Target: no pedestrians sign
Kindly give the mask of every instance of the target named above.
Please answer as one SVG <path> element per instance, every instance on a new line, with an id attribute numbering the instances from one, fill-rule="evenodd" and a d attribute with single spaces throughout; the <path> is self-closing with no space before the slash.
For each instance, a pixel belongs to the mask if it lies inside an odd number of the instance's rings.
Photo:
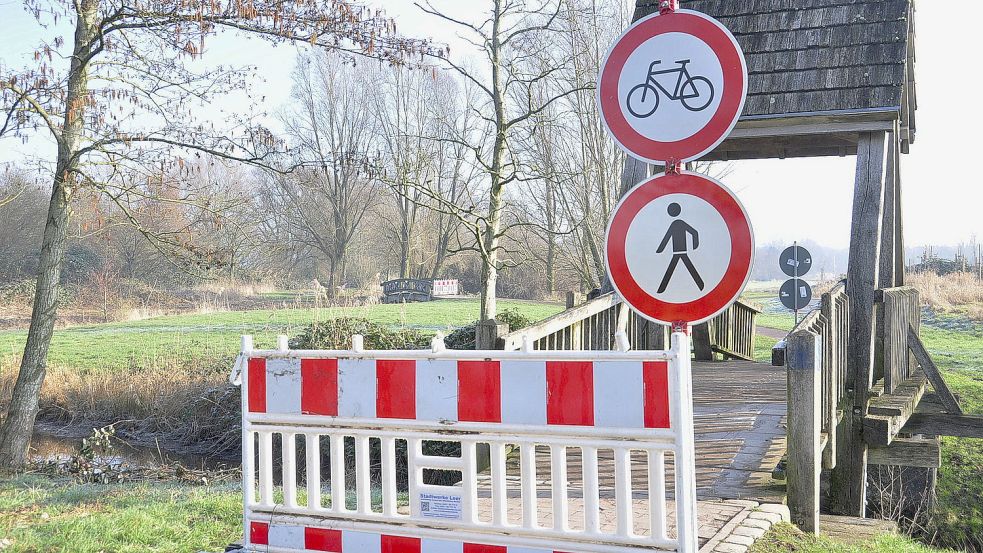
<path id="1" fill-rule="evenodd" d="M 605 259 L 612 284 L 624 300 L 641 315 L 655 322 L 667 324 L 704 322 L 726 309 L 738 298 L 750 275 L 754 246 L 753 233 L 747 213 L 733 193 L 717 180 L 695 173 L 684 172 L 655 177 L 638 185 L 628 192 L 617 206 L 608 228 L 605 244 Z"/>
<path id="2" fill-rule="evenodd" d="M 677 10 L 671 13 L 651 15 L 636 22 L 616 41 L 601 68 L 598 95 L 602 120 L 618 144 L 636 158 L 657 164 L 673 161 L 681 163 L 695 160 L 710 152 L 728 136 L 742 113 L 748 85 L 747 67 L 742 50 L 730 31 L 716 20 L 702 13 L 690 10 Z"/>

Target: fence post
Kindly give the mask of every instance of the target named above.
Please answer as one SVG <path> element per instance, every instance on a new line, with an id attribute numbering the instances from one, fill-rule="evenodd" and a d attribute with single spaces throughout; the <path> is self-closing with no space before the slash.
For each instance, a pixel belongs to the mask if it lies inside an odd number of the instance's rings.
<path id="1" fill-rule="evenodd" d="M 500 338 L 509 333 L 509 327 L 507 323 L 500 323 L 493 319 L 489 319 L 484 321 L 479 322 L 476 328 L 476 350 L 495 350 L 504 349 L 504 341 Z"/>
<path id="2" fill-rule="evenodd" d="M 822 370 L 822 341 L 820 336 L 810 330 L 799 330 L 790 335 L 786 350 L 787 372 L 788 431 L 788 453 L 787 492 L 792 521 L 804 531 L 817 534 L 819 529 L 821 449 L 820 451 Z"/>

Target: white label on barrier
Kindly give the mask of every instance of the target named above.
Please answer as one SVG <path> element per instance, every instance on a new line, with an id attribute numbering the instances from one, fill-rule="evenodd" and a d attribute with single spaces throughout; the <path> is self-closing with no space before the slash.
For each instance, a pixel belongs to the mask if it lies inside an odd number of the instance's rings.
<path id="1" fill-rule="evenodd" d="M 422 517 L 430 518 L 460 520 L 462 517 L 462 498 L 458 496 L 443 494 L 420 493 L 420 512 Z"/>

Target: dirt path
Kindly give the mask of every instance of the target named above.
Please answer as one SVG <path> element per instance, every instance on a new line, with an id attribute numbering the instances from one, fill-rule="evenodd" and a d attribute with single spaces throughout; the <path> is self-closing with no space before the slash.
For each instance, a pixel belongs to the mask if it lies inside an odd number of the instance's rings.
<path id="1" fill-rule="evenodd" d="M 760 326 L 756 326 L 756 334 L 777 340 L 782 340 L 786 338 L 788 333 L 783 330 Z"/>

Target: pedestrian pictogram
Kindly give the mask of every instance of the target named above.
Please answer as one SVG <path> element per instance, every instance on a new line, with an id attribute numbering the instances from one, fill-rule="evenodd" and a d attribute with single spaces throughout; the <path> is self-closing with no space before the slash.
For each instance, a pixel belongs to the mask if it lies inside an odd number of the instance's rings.
<path id="1" fill-rule="evenodd" d="M 677 10 L 643 18 L 630 27 L 616 42 L 609 53 L 601 70 L 598 94 L 602 120 L 619 145 L 634 157 L 654 163 L 693 161 L 710 152 L 730 133 L 742 113 L 747 91 L 747 69 L 742 50 L 730 32 L 716 20 L 704 14 L 689 10 Z"/>
<path id="2" fill-rule="evenodd" d="M 684 172 L 679 174 L 666 174 L 643 182 L 627 193 L 615 209 L 606 237 L 606 261 L 612 284 L 629 305 L 645 317 L 664 324 L 703 322 L 724 310 L 739 296 L 750 274 L 753 251 L 753 233 L 745 210 L 733 193 L 716 180 L 694 173 Z"/>
<path id="3" fill-rule="evenodd" d="M 659 248 L 656 253 L 662 254 L 671 241 L 673 256 L 668 268 L 658 289 L 658 293 L 664 293 L 667 289 L 678 263 L 682 261 L 698 288 L 702 291 L 705 286 L 703 281 L 689 257 L 689 243 L 688 236 L 692 236 L 692 249 L 696 250 L 699 246 L 699 235 L 698 231 L 681 219 L 676 219 L 671 223 Z M 667 210 L 669 216 L 675 218 L 681 216 L 681 206 L 677 203 L 671 203 Z"/>

